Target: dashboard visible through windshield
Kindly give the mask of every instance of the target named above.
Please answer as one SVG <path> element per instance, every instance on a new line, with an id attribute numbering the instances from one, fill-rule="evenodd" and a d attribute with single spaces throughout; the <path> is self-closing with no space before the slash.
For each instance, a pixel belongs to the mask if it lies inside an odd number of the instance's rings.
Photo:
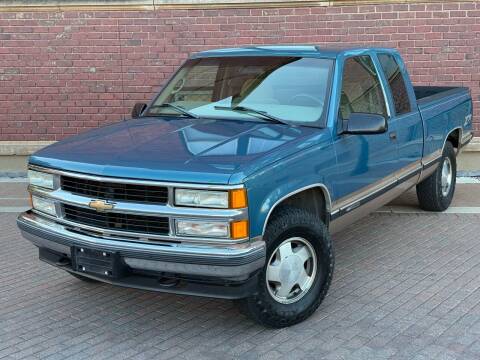
<path id="1" fill-rule="evenodd" d="M 333 60 L 317 58 L 267 56 L 257 57 L 244 56 L 242 57 L 225 57 L 203 58 L 188 60 L 169 82 L 152 104 L 147 113 L 149 115 L 166 115 L 251 120 L 259 119 L 295 125 L 323 126 L 323 119 L 327 104 Z"/>

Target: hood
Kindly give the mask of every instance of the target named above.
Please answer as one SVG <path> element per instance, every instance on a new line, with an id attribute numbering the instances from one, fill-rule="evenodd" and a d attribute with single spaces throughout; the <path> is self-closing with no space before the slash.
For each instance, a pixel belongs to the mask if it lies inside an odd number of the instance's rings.
<path id="1" fill-rule="evenodd" d="M 292 127 L 279 124 L 249 121 L 177 118 L 160 118 L 156 117 L 130 120 L 92 130 L 56 143 L 37 152 L 30 159 L 31 164 L 64 170 L 96 175 L 165 181 L 222 184 L 228 184 L 234 174 L 238 175 L 236 181 L 267 165 L 306 146 L 305 138 L 321 134 L 322 129 L 303 127 Z"/>

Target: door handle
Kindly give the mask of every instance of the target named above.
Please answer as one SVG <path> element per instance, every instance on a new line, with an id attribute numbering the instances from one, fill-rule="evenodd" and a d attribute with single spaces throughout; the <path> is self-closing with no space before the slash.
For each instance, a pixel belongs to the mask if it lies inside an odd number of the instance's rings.
<path id="1" fill-rule="evenodd" d="M 395 132 L 390 132 L 389 134 L 389 138 L 392 140 L 396 140 L 397 138 L 397 133 Z"/>

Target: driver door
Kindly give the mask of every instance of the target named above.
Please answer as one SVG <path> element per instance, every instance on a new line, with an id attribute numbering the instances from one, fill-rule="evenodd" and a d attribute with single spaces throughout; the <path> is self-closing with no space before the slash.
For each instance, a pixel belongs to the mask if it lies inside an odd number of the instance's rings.
<path id="1" fill-rule="evenodd" d="M 337 124 L 338 129 L 337 134 L 334 138 L 334 146 L 337 158 L 337 168 L 331 179 L 336 200 L 332 207 L 332 225 L 336 219 L 345 218 L 350 212 L 358 213 L 358 217 L 366 211 L 358 210 L 379 197 L 385 201 L 384 187 L 396 181 L 395 173 L 399 166 L 397 144 L 395 137 L 395 123 L 389 122 L 390 112 L 382 87 L 375 62 L 369 54 L 346 58 L 342 78 L 342 85 Z M 369 134 L 363 135 L 342 133 L 343 126 L 349 118 L 351 113 L 367 113 L 381 115 L 387 119 L 388 127 L 386 132 L 378 134 Z M 348 222 L 355 220 L 348 218 Z"/>

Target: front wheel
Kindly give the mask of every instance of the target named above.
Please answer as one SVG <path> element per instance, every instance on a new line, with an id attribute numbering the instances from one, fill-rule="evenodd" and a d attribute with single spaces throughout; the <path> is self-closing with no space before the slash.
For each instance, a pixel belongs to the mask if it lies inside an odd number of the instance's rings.
<path id="1" fill-rule="evenodd" d="M 268 224 L 265 234 L 265 239 L 267 247 L 267 261 L 262 271 L 258 277 L 257 290 L 254 295 L 240 301 L 241 309 L 251 318 L 262 325 L 279 328 L 293 325 L 306 319 L 316 310 L 326 295 L 332 278 L 334 266 L 334 256 L 330 237 L 325 225 L 317 218 L 308 212 L 300 209 L 289 207 L 284 207 L 278 211 L 272 221 Z"/>
<path id="2" fill-rule="evenodd" d="M 431 211 L 445 211 L 450 205 L 454 194 L 456 182 L 456 159 L 454 147 L 451 143 L 447 141 L 443 153 L 439 166 L 434 173 L 417 185 L 416 189 L 420 207 L 424 210 Z"/>

